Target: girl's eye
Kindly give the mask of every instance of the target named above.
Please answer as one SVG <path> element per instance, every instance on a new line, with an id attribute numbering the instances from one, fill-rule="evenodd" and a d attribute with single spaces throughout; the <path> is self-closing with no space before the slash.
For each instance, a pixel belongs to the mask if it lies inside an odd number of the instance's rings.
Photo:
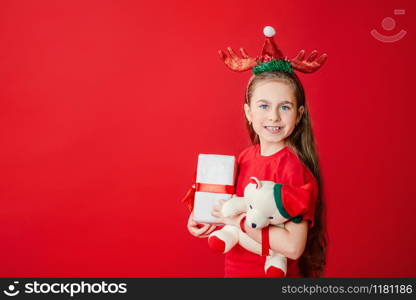
<path id="1" fill-rule="evenodd" d="M 284 105 L 280 107 L 282 108 L 280 109 L 284 110 L 288 110 L 291 108 L 287 105 Z"/>
<path id="2" fill-rule="evenodd" d="M 273 216 L 270 216 L 269 219 L 273 219 Z"/>
<path id="3" fill-rule="evenodd" d="M 263 104 L 258 107 L 262 109 L 267 109 L 268 107 L 268 105 L 264 104 Z"/>

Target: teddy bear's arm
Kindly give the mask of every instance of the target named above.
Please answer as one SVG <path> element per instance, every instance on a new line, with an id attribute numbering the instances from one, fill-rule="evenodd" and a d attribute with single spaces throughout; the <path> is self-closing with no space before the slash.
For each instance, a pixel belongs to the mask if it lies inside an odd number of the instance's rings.
<path id="1" fill-rule="evenodd" d="M 228 217 L 236 215 L 242 213 L 246 211 L 246 202 L 244 198 L 242 197 L 238 197 L 234 196 L 229 200 L 224 203 L 221 211 L 224 217 Z"/>

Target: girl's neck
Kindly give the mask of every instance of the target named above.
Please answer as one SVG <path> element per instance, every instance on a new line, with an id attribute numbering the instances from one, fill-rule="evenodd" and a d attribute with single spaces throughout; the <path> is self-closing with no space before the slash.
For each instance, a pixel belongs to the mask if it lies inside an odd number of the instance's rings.
<path id="1" fill-rule="evenodd" d="M 286 143 L 284 141 L 277 143 L 269 143 L 261 142 L 260 140 L 260 155 L 263 156 L 270 156 L 280 151 L 281 150 L 285 147 L 286 147 Z"/>

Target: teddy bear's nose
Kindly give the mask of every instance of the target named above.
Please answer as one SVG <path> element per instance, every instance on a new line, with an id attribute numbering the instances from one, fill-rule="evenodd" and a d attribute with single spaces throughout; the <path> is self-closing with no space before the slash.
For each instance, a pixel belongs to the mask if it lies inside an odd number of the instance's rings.
<path id="1" fill-rule="evenodd" d="M 252 228 L 256 228 L 257 225 L 254 223 L 251 224 Z"/>

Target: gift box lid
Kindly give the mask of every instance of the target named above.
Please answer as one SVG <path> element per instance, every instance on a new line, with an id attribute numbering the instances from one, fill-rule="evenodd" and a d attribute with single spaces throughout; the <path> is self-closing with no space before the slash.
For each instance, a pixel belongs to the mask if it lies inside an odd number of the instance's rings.
<path id="1" fill-rule="evenodd" d="M 198 159 L 196 182 L 201 183 L 215 184 L 228 185 L 234 185 L 235 165 L 235 156 L 224 155 L 204 154 L 199 154 Z"/>

